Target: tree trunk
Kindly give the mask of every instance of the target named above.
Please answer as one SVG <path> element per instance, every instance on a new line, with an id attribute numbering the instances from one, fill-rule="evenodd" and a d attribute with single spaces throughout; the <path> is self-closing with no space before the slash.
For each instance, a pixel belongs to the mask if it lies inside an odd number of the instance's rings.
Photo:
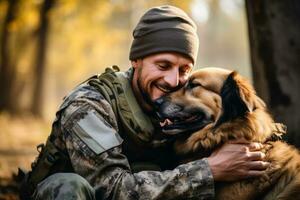
<path id="1" fill-rule="evenodd" d="M 285 139 L 290 143 L 300 147 L 300 93 L 299 95 L 300 77 L 300 25 L 299 21 L 300 17 L 300 1 L 296 0 L 267 0 L 263 1 L 259 0 L 246 0 L 246 6 L 248 19 L 253 75 L 254 84 L 259 96 L 263 98 L 277 122 L 281 122 L 287 125 L 288 129 L 288 134 Z"/>
<path id="2" fill-rule="evenodd" d="M 31 110 L 32 114 L 33 114 L 40 117 L 42 116 L 43 102 L 43 92 L 44 80 L 45 66 L 46 56 L 47 44 L 47 40 L 49 25 L 49 19 L 48 14 L 54 3 L 54 0 L 44 0 L 44 1 L 41 7 L 40 14 L 40 25 L 37 34 L 38 39 L 37 46 L 36 59 L 35 66 L 33 74 L 34 79 L 33 92 Z"/>
<path id="3" fill-rule="evenodd" d="M 3 31 L 1 35 L 1 42 L 0 40 L 1 47 L 0 51 L 1 55 L 0 64 L 0 111 L 5 111 L 13 113 L 16 111 L 17 105 L 15 105 L 15 99 L 18 99 L 13 96 L 14 81 L 15 79 L 15 74 L 16 68 L 15 70 L 14 62 L 12 62 L 12 58 L 10 56 L 10 32 L 9 27 L 15 18 L 18 1 L 19 0 L 11 0 L 9 1 L 8 2 L 8 7 L 6 15 L 4 20 L 3 27 Z"/>

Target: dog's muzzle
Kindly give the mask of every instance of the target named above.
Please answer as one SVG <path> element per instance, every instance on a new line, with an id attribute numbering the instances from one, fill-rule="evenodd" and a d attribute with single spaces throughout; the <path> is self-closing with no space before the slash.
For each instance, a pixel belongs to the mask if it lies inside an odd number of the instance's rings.
<path id="1" fill-rule="evenodd" d="M 175 104 L 171 102 L 169 97 L 165 96 L 158 99 L 154 102 L 157 117 L 160 122 L 160 125 L 163 133 L 169 135 L 175 135 L 191 133 L 202 128 L 213 121 L 211 117 L 207 116 L 206 113 L 198 108 L 193 109 L 193 108 L 188 109 L 183 105 Z"/>

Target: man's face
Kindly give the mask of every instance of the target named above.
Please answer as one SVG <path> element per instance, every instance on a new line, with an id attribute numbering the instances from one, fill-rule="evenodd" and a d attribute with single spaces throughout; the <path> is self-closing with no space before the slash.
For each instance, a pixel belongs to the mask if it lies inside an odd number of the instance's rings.
<path id="1" fill-rule="evenodd" d="M 131 62 L 135 70 L 134 72 L 132 85 L 134 93 L 142 107 L 147 111 L 151 111 L 152 107 L 152 102 L 160 97 L 177 89 L 183 86 L 186 82 L 191 71 L 193 67 L 193 63 L 192 60 L 180 54 L 176 53 L 160 53 L 152 55 Z"/>

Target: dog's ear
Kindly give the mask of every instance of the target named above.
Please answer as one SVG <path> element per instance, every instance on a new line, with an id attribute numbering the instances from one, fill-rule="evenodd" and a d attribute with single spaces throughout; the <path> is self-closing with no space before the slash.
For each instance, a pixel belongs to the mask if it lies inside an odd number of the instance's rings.
<path id="1" fill-rule="evenodd" d="M 255 103 L 254 98 L 258 98 L 255 94 L 255 92 L 250 84 L 244 79 L 234 71 L 234 72 L 230 73 L 228 77 L 224 83 L 220 95 L 222 99 L 222 113 L 215 126 L 234 119 L 245 116 L 246 112 L 252 112 L 255 108 Z"/>

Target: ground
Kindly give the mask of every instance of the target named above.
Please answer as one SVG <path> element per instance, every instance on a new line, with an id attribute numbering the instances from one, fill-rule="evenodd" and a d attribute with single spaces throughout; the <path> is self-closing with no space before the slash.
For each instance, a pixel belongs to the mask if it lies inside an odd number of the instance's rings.
<path id="1" fill-rule="evenodd" d="M 31 116 L 13 117 L 9 115 L 1 113 L 0 116 L 0 184 L 0 200 L 18 200 L 18 189 L 17 184 L 15 180 L 15 176 L 17 173 L 19 167 L 25 170 L 29 170 L 31 163 L 37 155 L 36 145 L 44 142 L 46 138 L 50 131 L 51 123 L 45 121 L 40 119 L 37 119 Z"/>

